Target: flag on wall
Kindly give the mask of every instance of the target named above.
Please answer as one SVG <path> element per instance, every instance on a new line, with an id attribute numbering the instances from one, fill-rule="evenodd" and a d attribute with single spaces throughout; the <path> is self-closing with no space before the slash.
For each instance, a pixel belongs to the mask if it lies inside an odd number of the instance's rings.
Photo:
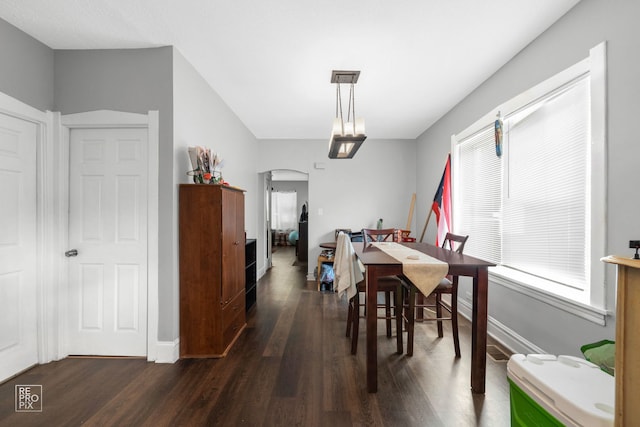
<path id="1" fill-rule="evenodd" d="M 436 245 L 440 246 L 444 240 L 446 233 L 452 231 L 451 193 L 451 162 L 450 155 L 449 153 L 444 172 L 434 198 L 432 205 L 432 209 L 435 213 L 437 226 Z"/>

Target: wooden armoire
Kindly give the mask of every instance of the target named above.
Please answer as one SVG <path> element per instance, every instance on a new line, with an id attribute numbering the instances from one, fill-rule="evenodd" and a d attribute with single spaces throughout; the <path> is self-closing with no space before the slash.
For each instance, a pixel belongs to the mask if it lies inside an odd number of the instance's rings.
<path id="1" fill-rule="evenodd" d="M 244 213 L 244 190 L 219 185 L 197 184 L 182 184 L 179 190 L 180 327 L 180 358 L 224 357 L 246 325 L 245 312 L 245 244 Z"/>

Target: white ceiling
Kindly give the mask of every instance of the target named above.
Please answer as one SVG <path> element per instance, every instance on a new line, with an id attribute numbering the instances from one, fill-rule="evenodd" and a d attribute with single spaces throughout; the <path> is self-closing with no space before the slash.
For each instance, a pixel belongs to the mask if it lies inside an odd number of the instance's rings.
<path id="1" fill-rule="evenodd" d="M 369 138 L 415 138 L 449 110 L 578 2 L 578 0 L 357 0 L 60 0 L 0 0 L 0 17 L 54 49 L 136 48 L 174 45 L 258 138 L 328 138 L 335 109 L 335 85 L 330 83 L 331 70 L 337 69 L 362 71 L 355 89 L 357 115 L 365 118 Z"/>

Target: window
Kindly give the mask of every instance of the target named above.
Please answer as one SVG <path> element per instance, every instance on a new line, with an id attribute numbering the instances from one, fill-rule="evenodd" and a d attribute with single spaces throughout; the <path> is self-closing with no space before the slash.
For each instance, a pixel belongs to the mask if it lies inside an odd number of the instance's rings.
<path id="1" fill-rule="evenodd" d="M 297 229 L 297 193 L 294 191 L 277 191 L 272 193 L 272 228 L 278 230 L 284 230 Z"/>
<path id="2" fill-rule="evenodd" d="M 597 310 L 588 310 L 584 316 L 603 324 L 604 270 L 599 260 L 604 254 L 604 99 L 601 79 L 604 74 L 604 45 L 593 49 L 591 57 L 497 108 L 502 113 L 504 134 L 503 156 L 496 156 L 493 124 L 497 111 L 492 112 L 465 131 L 452 138 L 453 147 L 454 227 L 457 233 L 471 235 L 464 252 L 497 263 L 491 279 L 518 289 L 535 289 L 535 295 L 552 295 L 564 301 L 569 301 Z"/>

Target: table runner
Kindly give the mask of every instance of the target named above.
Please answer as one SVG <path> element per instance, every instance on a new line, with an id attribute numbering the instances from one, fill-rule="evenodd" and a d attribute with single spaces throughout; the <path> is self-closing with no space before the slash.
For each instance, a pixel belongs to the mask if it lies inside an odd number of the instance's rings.
<path id="1" fill-rule="evenodd" d="M 425 295 L 429 295 L 447 274 L 449 268 L 448 264 L 444 262 L 418 251 L 394 242 L 374 242 L 370 244 L 378 248 L 403 264 L 403 274 L 409 280 Z"/>

